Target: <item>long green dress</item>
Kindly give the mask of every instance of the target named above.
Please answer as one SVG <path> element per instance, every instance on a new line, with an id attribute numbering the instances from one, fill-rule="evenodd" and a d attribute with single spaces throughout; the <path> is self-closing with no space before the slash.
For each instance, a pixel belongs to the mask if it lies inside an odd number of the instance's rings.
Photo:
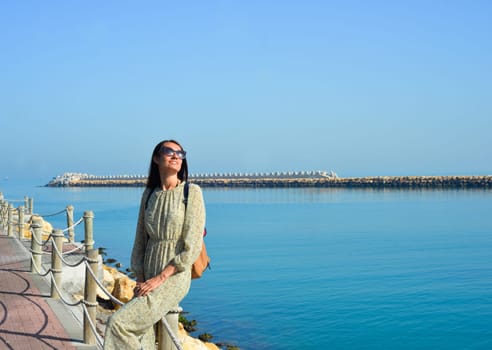
<path id="1" fill-rule="evenodd" d="M 199 186 L 190 183 L 189 190 L 188 203 L 186 209 L 184 202 L 184 182 L 170 191 L 146 189 L 142 196 L 134 244 L 131 259 L 131 268 L 135 273 L 138 280 L 143 281 L 158 275 L 168 263 L 175 265 L 178 271 L 145 297 L 136 297 L 112 315 L 107 325 L 104 340 L 104 349 L 110 350 L 133 349 L 155 349 L 155 339 L 153 325 L 159 321 L 169 310 L 175 309 L 189 291 L 191 280 L 191 266 L 200 253 L 202 236 L 205 225 L 205 210 L 202 192 Z M 150 193 L 149 201 L 145 204 Z"/>

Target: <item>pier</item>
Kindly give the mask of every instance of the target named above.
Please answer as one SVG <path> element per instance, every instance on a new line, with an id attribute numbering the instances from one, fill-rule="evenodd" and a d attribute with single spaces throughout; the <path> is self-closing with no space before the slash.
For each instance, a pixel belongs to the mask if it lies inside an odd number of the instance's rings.
<path id="1" fill-rule="evenodd" d="M 388 176 L 366 177 L 353 177 L 345 178 L 339 177 L 334 172 L 318 171 L 300 172 L 250 173 L 228 173 L 190 174 L 189 181 L 204 187 L 280 188 L 291 187 L 348 188 L 397 189 L 430 189 L 434 188 L 441 189 L 450 188 L 454 189 L 477 188 L 492 188 L 492 175 L 474 176 Z M 51 187 L 134 187 L 146 186 L 146 175 L 138 175 L 98 176 L 93 175 L 76 173 L 67 173 L 52 179 L 46 186 Z"/>

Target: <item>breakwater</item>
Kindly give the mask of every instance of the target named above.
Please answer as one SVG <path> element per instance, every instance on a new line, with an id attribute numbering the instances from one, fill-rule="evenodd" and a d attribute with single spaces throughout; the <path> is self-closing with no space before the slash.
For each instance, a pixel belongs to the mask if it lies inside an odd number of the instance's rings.
<path id="1" fill-rule="evenodd" d="M 204 187 L 309 187 L 354 188 L 455 188 L 492 188 L 492 176 L 423 176 L 401 177 L 391 177 L 372 177 L 350 178 L 315 178 L 267 179 L 197 179 L 192 181 Z"/>
<path id="2" fill-rule="evenodd" d="M 335 176 L 320 176 L 310 173 L 304 174 L 295 174 L 291 176 L 256 176 L 252 174 L 245 176 L 190 176 L 190 181 L 204 187 L 239 187 L 252 188 L 259 187 L 272 188 L 295 187 L 346 188 L 401 188 L 405 189 L 430 188 L 492 188 L 492 176 L 391 176 L 342 178 Z M 146 180 L 145 176 L 117 177 L 72 176 L 61 181 L 59 176 L 45 186 L 52 187 L 138 187 L 145 186 Z"/>

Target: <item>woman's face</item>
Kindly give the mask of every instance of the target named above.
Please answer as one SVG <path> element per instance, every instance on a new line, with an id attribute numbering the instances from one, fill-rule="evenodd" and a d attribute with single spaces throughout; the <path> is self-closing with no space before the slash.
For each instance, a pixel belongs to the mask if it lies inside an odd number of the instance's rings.
<path id="1" fill-rule="evenodd" d="M 177 173 L 181 170 L 182 163 L 182 159 L 186 156 L 186 152 L 184 152 L 180 146 L 172 142 L 165 142 L 161 147 L 159 152 L 154 161 L 159 167 L 159 171 L 167 171 L 171 170 Z"/>

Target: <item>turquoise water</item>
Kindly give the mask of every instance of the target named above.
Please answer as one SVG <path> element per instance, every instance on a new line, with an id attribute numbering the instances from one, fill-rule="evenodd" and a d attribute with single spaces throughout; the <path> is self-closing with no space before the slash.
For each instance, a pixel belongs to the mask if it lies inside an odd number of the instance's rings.
<path id="1" fill-rule="evenodd" d="M 181 305 L 199 322 L 199 332 L 209 332 L 216 336 L 213 340 L 236 344 L 243 349 L 301 349 L 314 347 L 324 349 L 486 349 L 492 348 L 492 193 L 484 190 L 412 191 L 390 190 L 386 191 L 330 189 L 203 189 L 207 207 L 207 246 L 212 259 L 212 269 L 200 280 L 193 281 L 192 289 Z M 0 188 L 7 199 L 22 199 L 25 195 L 35 197 L 35 212 L 46 214 L 58 211 L 68 204 L 74 205 L 76 219 L 82 216 L 84 210 L 93 210 L 96 246 L 106 246 L 110 255 L 126 265 L 132 243 L 141 188 L 73 189 L 42 188 L 26 183 L 2 182 Z M 50 219 L 56 228 L 65 226 L 63 216 Z M 82 240 L 83 228 L 77 228 L 76 237 Z"/>

